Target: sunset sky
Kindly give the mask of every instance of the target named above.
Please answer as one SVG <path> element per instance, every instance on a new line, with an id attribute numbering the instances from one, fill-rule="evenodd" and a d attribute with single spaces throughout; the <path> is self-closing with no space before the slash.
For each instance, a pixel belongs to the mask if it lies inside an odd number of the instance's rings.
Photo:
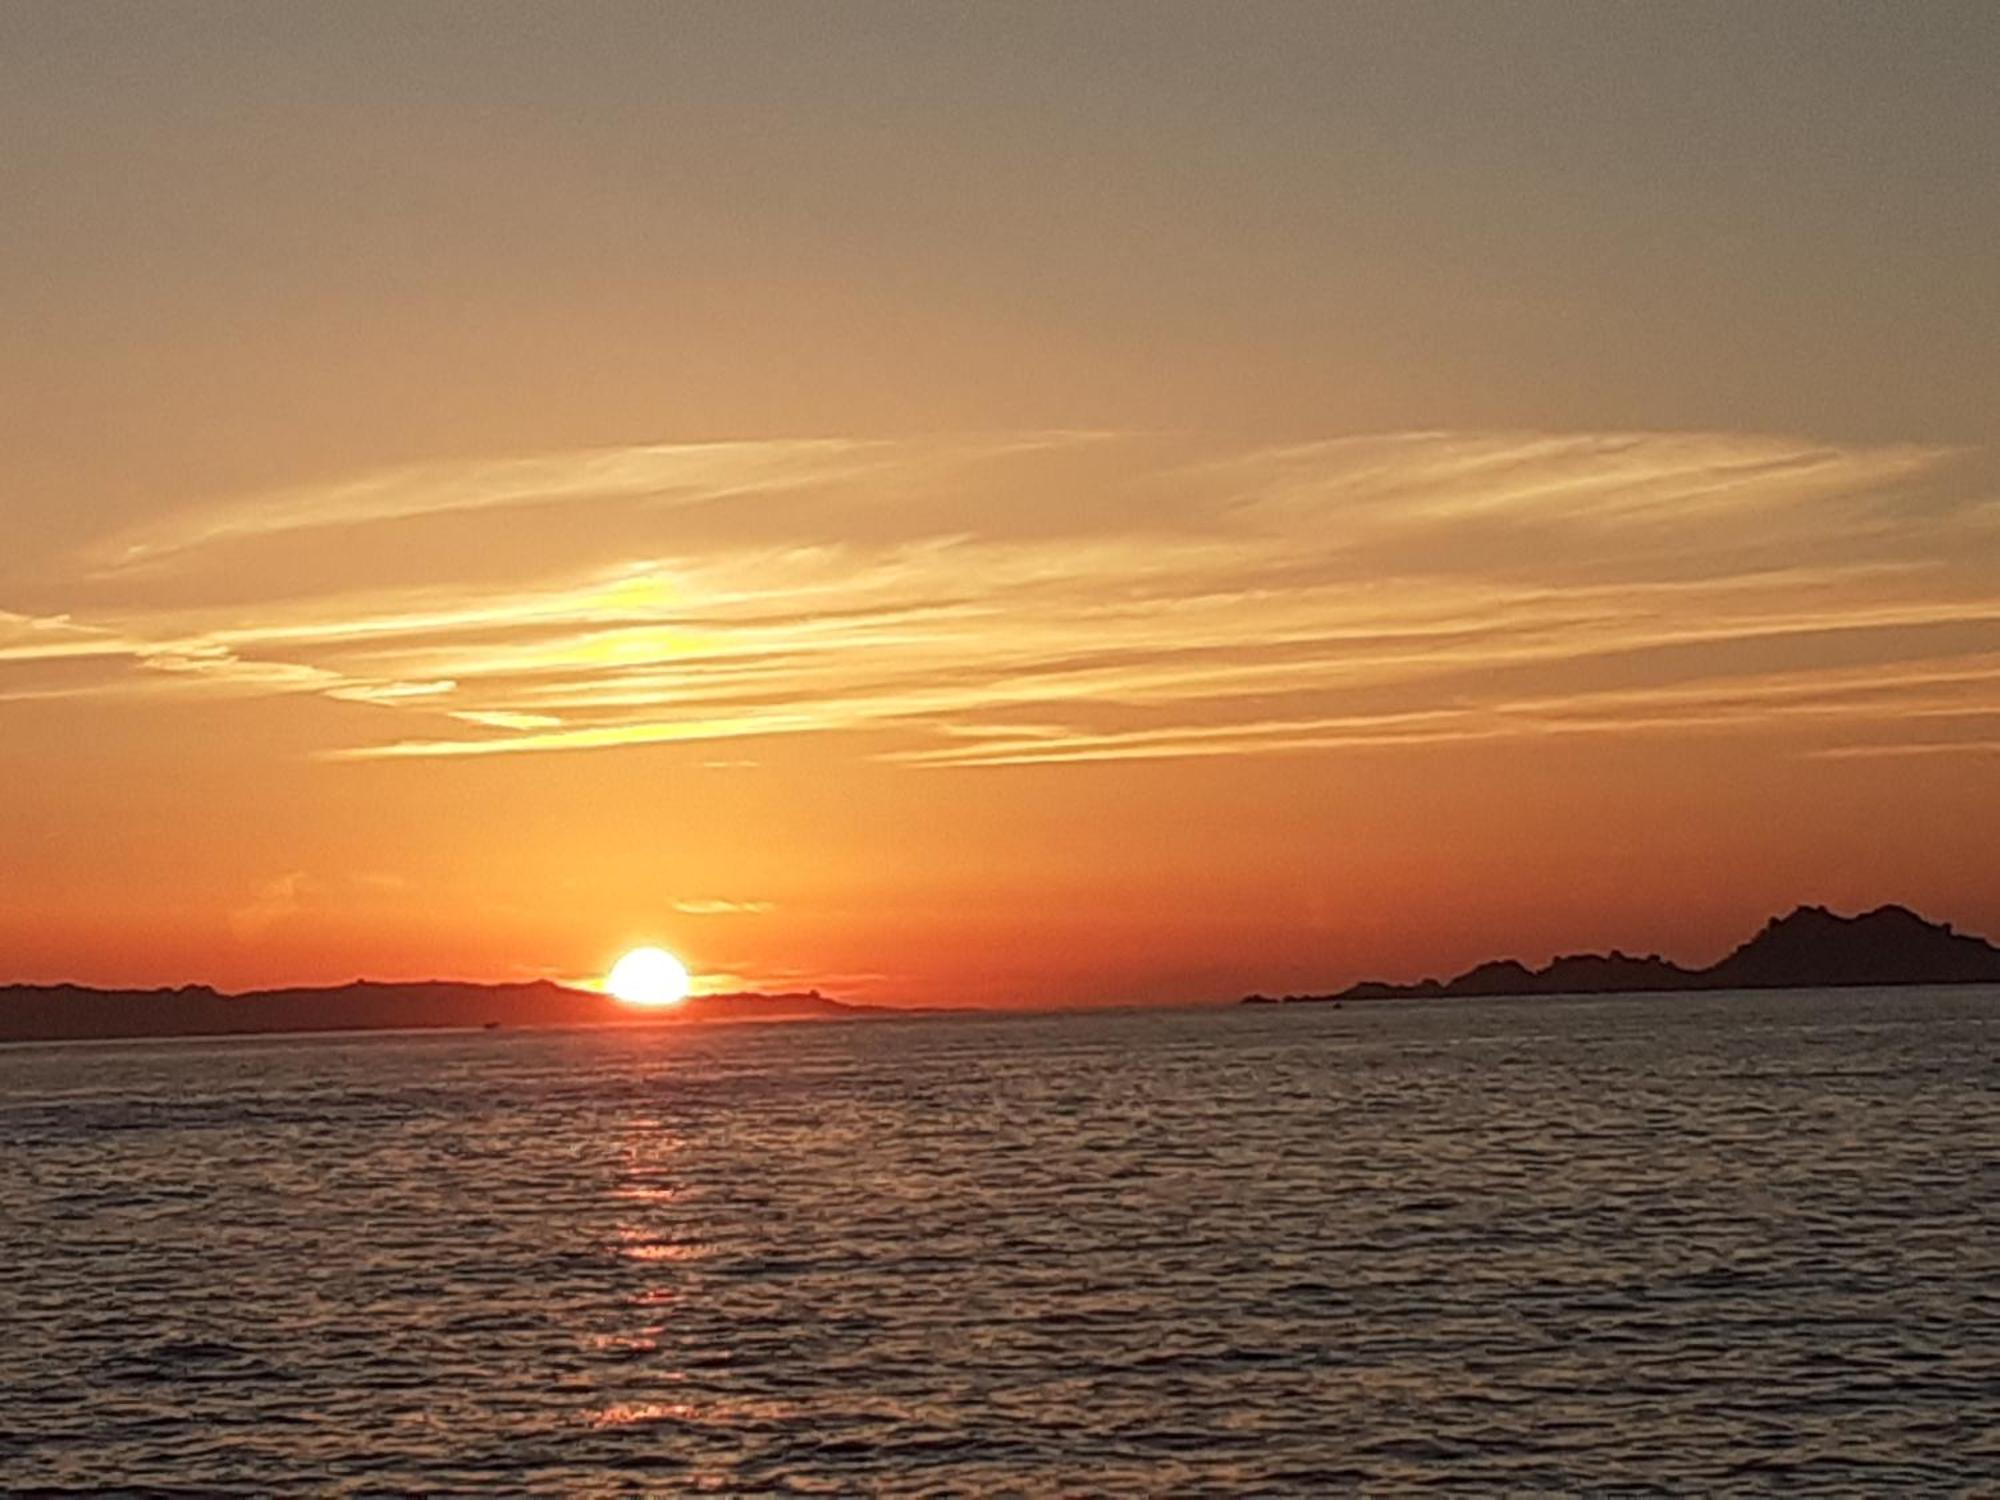
<path id="1" fill-rule="evenodd" d="M 638 941 L 672 948 L 707 988 L 815 986 L 866 1001 L 1039 1004 L 1216 998 L 1615 946 L 1707 963 L 1779 909 L 1892 901 L 2000 936 L 2000 7 L 1146 4 L 8 5 L 0 13 L 0 979 L 246 985 L 371 977 L 587 978 Z"/>

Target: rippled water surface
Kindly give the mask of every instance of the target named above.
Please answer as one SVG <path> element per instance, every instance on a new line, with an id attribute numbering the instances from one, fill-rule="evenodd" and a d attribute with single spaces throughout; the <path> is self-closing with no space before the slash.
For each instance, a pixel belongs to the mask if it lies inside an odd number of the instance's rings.
<path id="1" fill-rule="evenodd" d="M 1420 1004 L 611 1032 L 396 1036 L 0 1049 L 0 1488 L 115 1485 L 226 1489 L 1139 1493 L 1798 1488 L 1995 1492 L 2000 1480 L 2000 992 L 1977 991 Z"/>

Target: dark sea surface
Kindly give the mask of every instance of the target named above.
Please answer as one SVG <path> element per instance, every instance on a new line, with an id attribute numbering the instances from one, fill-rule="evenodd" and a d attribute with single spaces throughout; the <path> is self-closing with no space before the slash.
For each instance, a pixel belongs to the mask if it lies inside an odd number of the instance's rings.
<path id="1" fill-rule="evenodd" d="M 2000 990 L 1415 1003 L 607 1032 L 388 1035 L 0 1049 L 0 1489 L 125 1486 L 202 1492 L 669 1491 L 937 1494 L 1472 1492 L 2000 1491 Z"/>

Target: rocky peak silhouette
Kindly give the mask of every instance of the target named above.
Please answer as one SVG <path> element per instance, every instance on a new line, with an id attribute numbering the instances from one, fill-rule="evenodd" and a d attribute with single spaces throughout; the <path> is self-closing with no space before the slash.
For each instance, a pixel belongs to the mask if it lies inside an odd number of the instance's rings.
<path id="1" fill-rule="evenodd" d="M 1511 959 L 1487 961 L 1444 983 L 1430 978 L 1410 985 L 1367 980 L 1339 993 L 1285 996 L 1288 1003 L 1361 999 L 1632 993 L 1691 990 L 1769 989 L 1985 983 L 2000 984 L 2000 947 L 1928 920 L 1903 905 L 1891 904 L 1848 918 L 1821 906 L 1805 905 L 1768 920 L 1756 935 L 1709 968 L 1689 970 L 1657 955 L 1635 958 L 1621 953 L 1564 955 L 1538 971 Z M 1247 997 L 1269 1004 L 1269 997 Z"/>

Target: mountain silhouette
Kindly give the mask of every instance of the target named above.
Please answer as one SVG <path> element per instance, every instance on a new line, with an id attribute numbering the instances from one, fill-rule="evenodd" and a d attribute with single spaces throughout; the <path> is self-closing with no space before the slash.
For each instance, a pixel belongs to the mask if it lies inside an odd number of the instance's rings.
<path id="1" fill-rule="evenodd" d="M 1818 906 L 1804 906 L 1767 922 L 1760 932 L 1707 969 L 1688 969 L 1658 956 L 1631 957 L 1622 953 L 1565 955 L 1537 970 L 1510 959 L 1485 962 L 1448 981 L 1426 979 L 1409 985 L 1366 980 L 1338 993 L 1246 997 L 1243 1003 L 1258 1004 L 1404 998 L 1532 996 L 1729 990 L 2000 983 L 2000 947 L 1926 919 L 1901 905 L 1888 905 L 1848 918 Z"/>
<path id="2" fill-rule="evenodd" d="M 225 994 L 205 985 L 131 991 L 66 984 L 0 986 L 0 1041 L 42 1041 L 352 1030 L 674 1024 L 709 1021 L 863 1019 L 900 1013 L 837 1001 L 813 991 L 781 994 L 740 993 L 693 996 L 677 1006 L 649 1009 L 624 1006 L 604 995 L 544 981 L 494 985 L 447 981 L 394 983 L 359 981 L 347 985 Z"/>

